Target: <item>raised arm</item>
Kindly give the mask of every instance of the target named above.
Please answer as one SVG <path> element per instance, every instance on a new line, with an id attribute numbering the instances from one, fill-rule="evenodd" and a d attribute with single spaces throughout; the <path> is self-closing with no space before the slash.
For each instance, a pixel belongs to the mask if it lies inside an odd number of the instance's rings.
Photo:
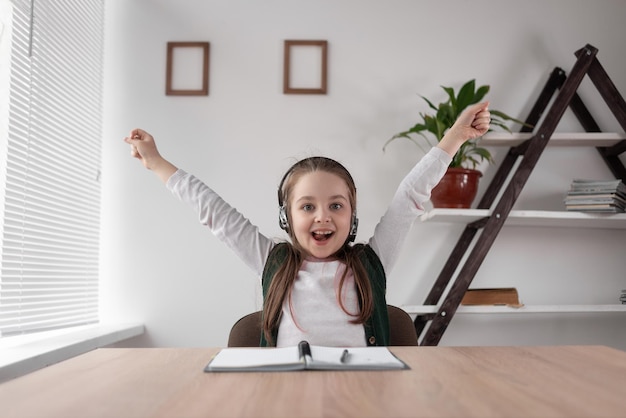
<path id="1" fill-rule="evenodd" d="M 389 273 L 395 264 L 399 252 L 409 230 L 415 219 L 424 212 L 424 205 L 429 198 L 432 190 L 438 183 L 445 172 L 452 158 L 464 142 L 478 137 L 488 132 L 490 121 L 490 114 L 488 110 L 489 102 L 484 102 L 469 107 L 464 111 L 438 144 L 416 164 L 409 174 L 405 177 L 399 186 L 386 212 L 375 229 L 374 235 L 369 242 L 381 260 L 385 269 Z"/>
<path id="2" fill-rule="evenodd" d="M 156 174 L 172 193 L 195 210 L 200 223 L 210 228 L 211 232 L 231 249 L 260 277 L 266 259 L 273 245 L 273 241 L 261 234 L 256 226 L 226 202 L 214 191 L 202 181 L 178 168 L 162 157 L 158 151 L 153 136 L 140 129 L 135 129 L 123 140 L 131 146 L 131 155 L 140 160 L 145 167 Z"/>

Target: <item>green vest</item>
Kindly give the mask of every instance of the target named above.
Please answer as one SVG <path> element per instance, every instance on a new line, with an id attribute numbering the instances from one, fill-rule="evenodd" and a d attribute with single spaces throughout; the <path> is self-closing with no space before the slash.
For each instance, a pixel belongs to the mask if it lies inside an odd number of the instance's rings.
<path id="1" fill-rule="evenodd" d="M 363 264 L 371 285 L 373 297 L 373 310 L 372 315 L 364 324 L 367 346 L 385 346 L 389 345 L 389 325 L 386 298 L 386 277 L 383 266 L 375 252 L 369 245 L 358 244 L 354 246 L 354 250 L 358 252 L 358 256 Z M 280 243 L 271 250 L 264 268 L 262 277 L 263 297 L 265 299 L 272 280 L 276 272 L 287 256 L 287 243 Z M 262 331 L 261 336 L 260 346 L 265 347 L 269 346 Z M 272 332 L 272 336 L 274 343 L 277 341 L 278 330 L 277 326 Z"/>

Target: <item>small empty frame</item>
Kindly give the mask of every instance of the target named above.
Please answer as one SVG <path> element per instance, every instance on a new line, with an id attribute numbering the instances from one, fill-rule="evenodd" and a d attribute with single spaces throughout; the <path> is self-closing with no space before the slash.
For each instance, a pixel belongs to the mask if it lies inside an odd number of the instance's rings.
<path id="1" fill-rule="evenodd" d="M 285 40 L 284 49 L 284 61 L 283 94 L 327 94 L 327 50 L 328 42 L 324 40 Z"/>
<path id="2" fill-rule="evenodd" d="M 167 42 L 166 88 L 166 95 L 195 96 L 204 96 L 208 95 L 209 72 L 209 52 L 210 44 L 207 42 Z"/>

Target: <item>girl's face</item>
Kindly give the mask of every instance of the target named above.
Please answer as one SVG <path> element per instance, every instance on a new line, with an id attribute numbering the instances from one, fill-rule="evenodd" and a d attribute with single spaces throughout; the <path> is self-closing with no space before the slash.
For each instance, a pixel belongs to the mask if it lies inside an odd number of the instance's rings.
<path id="1" fill-rule="evenodd" d="M 305 251 L 311 256 L 322 259 L 332 256 L 343 246 L 347 239 L 350 230 L 353 210 L 350 204 L 348 187 L 344 180 L 338 176 L 324 171 L 317 171 L 300 176 L 292 190 L 290 204 L 290 215 L 291 227 L 296 240 Z"/>

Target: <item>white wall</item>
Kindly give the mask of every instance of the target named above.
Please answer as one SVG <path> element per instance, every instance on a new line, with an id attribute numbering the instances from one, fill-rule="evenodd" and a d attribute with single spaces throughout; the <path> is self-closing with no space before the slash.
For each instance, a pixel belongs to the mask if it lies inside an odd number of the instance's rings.
<path id="1" fill-rule="evenodd" d="M 277 225 L 276 187 L 285 170 L 297 159 L 319 152 L 339 160 L 351 170 L 359 188 L 360 241 L 368 239 L 400 179 L 421 156 L 413 144 L 396 142 L 384 154 L 380 148 L 389 136 L 414 124 L 417 111 L 425 110 L 418 93 L 442 101 L 440 84 L 457 87 L 470 78 L 491 86 L 492 107 L 524 119 L 554 65 L 570 70 L 576 50 L 588 43 L 600 49 L 598 58 L 622 94 L 626 93 L 624 46 L 626 5 L 622 0 L 440 1 L 430 0 L 270 1 L 107 0 L 102 252 L 102 320 L 140 320 L 146 324 L 147 334 L 126 343 L 137 346 L 225 346 L 228 331 L 237 318 L 261 307 L 259 280 L 224 246 L 196 221 L 193 211 L 172 197 L 156 177 L 131 158 L 122 138 L 135 126 L 153 132 L 162 153 L 176 165 L 199 176 L 254 222 L 268 236 L 283 236 Z M 623 255 L 624 231 L 529 228 L 505 228 L 475 278 L 473 286 L 516 286 L 525 304 L 580 303 L 615 303 L 626 284 L 626 259 Z M 453 345 L 594 343 L 626 348 L 626 317 L 614 314 L 456 317 L 440 344 Z M 460 226 L 415 223 L 397 267 L 389 275 L 388 302 L 398 305 L 421 304 L 458 237 Z M 548 149 L 518 200 L 516 208 L 561 210 L 563 195 L 573 177 L 605 178 L 611 176 L 594 149 Z M 329 93 L 325 95 L 282 95 L 282 47 L 284 39 L 326 39 L 329 43 Z M 211 41 L 210 95 L 206 97 L 165 97 L 165 58 L 167 41 Z M 586 79 L 580 92 L 605 131 L 621 130 Z M 557 130 L 581 130 L 569 111 Z M 485 179 L 489 181 L 496 167 L 485 167 Z"/>

